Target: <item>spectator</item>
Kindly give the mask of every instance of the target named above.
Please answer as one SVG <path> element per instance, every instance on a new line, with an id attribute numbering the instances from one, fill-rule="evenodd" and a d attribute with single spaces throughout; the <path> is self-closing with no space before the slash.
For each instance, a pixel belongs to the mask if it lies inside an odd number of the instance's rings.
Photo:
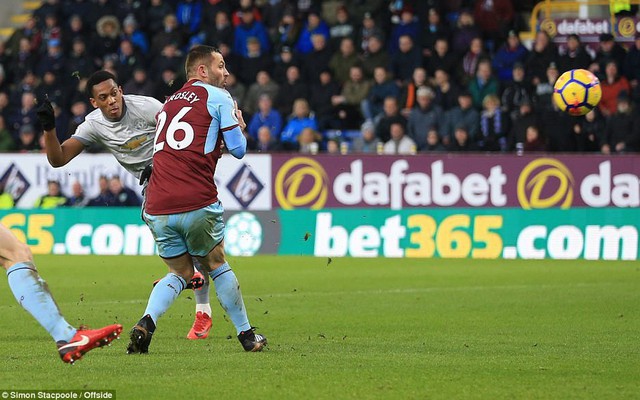
<path id="1" fill-rule="evenodd" d="M 23 26 L 15 30 L 8 39 L 6 47 L 9 55 L 13 58 L 15 58 L 19 52 L 27 52 L 30 54 L 35 54 L 41 46 L 42 40 L 42 34 L 38 26 L 35 18 L 32 16 L 25 21 Z"/>
<path id="2" fill-rule="evenodd" d="M 400 11 L 400 21 L 392 28 L 387 49 L 392 56 L 400 51 L 399 46 L 399 41 L 402 36 L 408 36 L 412 39 L 412 43 L 416 44 L 420 43 L 420 33 L 421 29 L 417 19 L 414 14 L 412 6 L 405 4 Z"/>
<path id="3" fill-rule="evenodd" d="M 16 142 L 11 133 L 7 128 L 4 117 L 0 114 L 0 152 L 4 153 L 7 152 L 11 152 L 16 150 Z"/>
<path id="4" fill-rule="evenodd" d="M 375 69 L 380 67 L 387 69 L 389 65 L 390 59 L 380 36 L 374 35 L 369 40 L 368 51 L 364 52 L 360 55 L 360 63 L 366 78 L 369 79 L 373 78 Z"/>
<path id="5" fill-rule="evenodd" d="M 622 92 L 627 98 L 631 88 L 627 79 L 619 74 L 618 66 L 615 61 L 611 60 L 606 64 L 605 71 L 605 79 L 601 81 L 602 96 L 598 107 L 605 117 L 609 117 L 615 113 L 617 109 L 617 100 Z"/>
<path id="6" fill-rule="evenodd" d="M 251 117 L 257 110 L 259 96 L 265 94 L 269 95 L 273 99 L 277 98 L 279 91 L 279 85 L 273 81 L 267 71 L 259 71 L 256 77 L 256 82 L 250 85 L 243 102 L 243 112 L 245 112 Z"/>
<path id="7" fill-rule="evenodd" d="M 478 63 L 476 74 L 474 78 L 469 82 L 468 89 L 472 96 L 474 107 L 479 110 L 483 108 L 483 101 L 487 95 L 497 95 L 498 91 L 498 82 L 492 73 L 491 61 L 485 58 Z"/>
<path id="8" fill-rule="evenodd" d="M 147 70 L 143 66 L 137 65 L 133 70 L 132 77 L 124 84 L 123 88 L 124 94 L 134 94 L 146 96 L 153 96 L 154 92 L 154 85 L 152 81 L 148 78 Z"/>
<path id="9" fill-rule="evenodd" d="M 531 51 L 528 55 L 525 64 L 527 75 L 527 80 L 535 86 L 547 80 L 546 71 L 551 62 L 557 62 L 558 56 L 558 50 L 556 45 L 551 40 L 547 32 L 543 30 L 539 30 L 536 34 Z"/>
<path id="10" fill-rule="evenodd" d="M 176 88 L 181 87 L 177 80 L 178 76 L 175 69 L 170 67 L 163 70 L 159 79 L 155 81 L 154 90 L 154 97 L 160 101 L 163 102 L 171 95 L 176 91 Z"/>
<path id="11" fill-rule="evenodd" d="M 273 102 L 269 95 L 264 94 L 259 97 L 258 104 L 258 111 L 254 114 L 249 123 L 247 129 L 250 136 L 254 141 L 258 140 L 258 134 L 260 129 L 264 126 L 268 126 L 271 136 L 278 137 L 282 128 L 282 117 L 279 111 L 272 109 Z"/>
<path id="12" fill-rule="evenodd" d="M 202 27 L 205 35 L 205 42 L 217 44 L 220 43 L 234 43 L 234 29 L 229 19 L 227 12 L 220 10 L 215 13 L 215 20 L 213 24 L 204 23 Z M 205 2 L 205 7 L 211 3 L 209 2 Z"/>
<path id="13" fill-rule="evenodd" d="M 455 128 L 460 125 L 464 125 L 470 137 L 476 137 L 479 130 L 480 120 L 480 114 L 473 106 L 471 94 L 467 91 L 463 91 L 458 96 L 458 106 L 455 107 L 446 112 L 444 127 L 439 130 L 442 142 L 445 147 L 449 145 L 454 135 Z"/>
<path id="14" fill-rule="evenodd" d="M 287 46 L 282 46 L 279 54 L 275 56 L 275 60 L 273 70 L 273 79 L 281 86 L 287 79 L 287 71 L 289 67 L 293 66 L 300 67 L 300 62 L 297 58 L 293 53 L 291 48 Z"/>
<path id="15" fill-rule="evenodd" d="M 355 25 L 346 6 L 342 5 L 337 8 L 335 15 L 336 21 L 332 23 L 329 29 L 330 41 L 330 46 L 332 49 L 336 49 L 341 46 L 344 39 L 349 39 L 354 50 L 353 50 L 355 54 L 355 45 L 352 38 L 353 38 L 355 31 Z"/>
<path id="16" fill-rule="evenodd" d="M 362 53 L 363 53 L 366 57 L 371 50 L 370 45 L 370 39 L 375 37 L 380 44 L 380 49 L 384 48 L 385 37 L 384 36 L 384 31 L 377 25 L 370 11 L 364 13 L 362 21 L 362 25 L 357 34 L 356 43 Z"/>
<path id="17" fill-rule="evenodd" d="M 298 146 L 298 137 L 304 128 L 310 127 L 316 131 L 318 130 L 317 122 L 312 114 L 306 99 L 298 99 L 294 102 L 293 109 L 293 113 L 289 118 L 281 134 L 280 141 L 284 150 L 297 150 Z"/>
<path id="18" fill-rule="evenodd" d="M 561 71 L 567 71 L 573 69 L 588 69 L 592 61 L 591 57 L 582 44 L 580 38 L 577 34 L 570 34 L 567 38 L 566 46 L 562 54 L 558 60 L 558 66 Z"/>
<path id="19" fill-rule="evenodd" d="M 317 82 L 319 76 L 322 71 L 329 68 L 329 64 L 333 53 L 331 51 L 327 46 L 326 37 L 320 33 L 316 33 L 311 36 L 313 50 L 303 55 L 302 63 L 304 73 L 305 71 L 304 79 L 306 83 L 311 84 Z"/>
<path id="20" fill-rule="evenodd" d="M 273 61 L 271 56 L 263 49 L 260 41 L 255 37 L 248 37 L 246 46 L 247 51 L 245 56 L 241 57 L 239 76 L 243 83 L 249 85 L 253 84 L 259 71 L 273 71 Z"/>
<path id="21" fill-rule="evenodd" d="M 299 69 L 296 65 L 291 65 L 287 71 L 287 80 L 281 85 L 275 102 L 278 112 L 282 115 L 287 115 L 291 114 L 294 101 L 298 98 L 308 98 L 309 96 L 308 86 L 302 82 Z"/>
<path id="22" fill-rule="evenodd" d="M 80 182 L 76 180 L 73 183 L 71 188 L 72 190 L 72 195 L 68 199 L 66 206 L 79 207 L 83 207 L 89 204 L 90 199 L 85 195 L 84 190 Z"/>
<path id="23" fill-rule="evenodd" d="M 471 46 L 472 40 L 476 38 L 480 39 L 480 32 L 475 23 L 472 13 L 468 10 L 461 10 L 456 21 L 456 26 L 453 31 L 451 42 L 452 51 L 459 57 L 463 56 Z M 471 68 L 470 71 L 475 71 L 475 68 Z"/>
<path id="24" fill-rule="evenodd" d="M 427 59 L 426 66 L 427 72 L 430 76 L 434 75 L 436 70 L 441 69 L 447 71 L 452 71 L 455 69 L 457 60 L 453 53 L 449 52 L 449 44 L 447 38 L 442 37 L 436 39 L 433 50 Z"/>
<path id="25" fill-rule="evenodd" d="M 623 72 L 628 79 L 632 88 L 632 100 L 634 104 L 640 104 L 640 84 L 639 86 L 640 78 L 640 32 L 636 32 L 634 39 L 634 43 L 631 46 L 625 58 L 625 62 Z"/>
<path id="26" fill-rule="evenodd" d="M 532 89 L 528 82 L 525 81 L 525 72 L 523 64 L 517 62 L 513 67 L 513 81 L 506 83 L 506 84 L 501 97 L 503 110 L 510 116 L 512 120 L 515 118 L 515 114 L 519 107 L 524 102 L 530 102 L 532 98 Z"/>
<path id="27" fill-rule="evenodd" d="M 399 155 L 408 154 L 416 154 L 416 143 L 409 137 L 405 135 L 405 127 L 402 123 L 396 122 L 390 125 L 390 140 L 385 143 L 383 149 L 383 154 L 395 154 Z"/>
<path id="28" fill-rule="evenodd" d="M 340 95 L 334 96 L 331 100 L 333 105 L 337 112 L 337 116 L 340 121 L 338 129 L 345 130 L 358 129 L 362 121 L 362 116 L 360 112 L 362 102 L 364 101 L 371 87 L 371 82 L 364 79 L 362 69 L 358 64 L 351 67 L 349 74 L 349 80 L 344 84 Z"/>
<path id="29" fill-rule="evenodd" d="M 400 85 L 406 84 L 411 80 L 414 70 L 422 66 L 422 55 L 420 49 L 414 45 L 413 39 L 408 35 L 404 35 L 399 38 L 398 46 L 399 51 L 391 55 L 390 65 L 390 69 L 393 75 Z"/>
<path id="30" fill-rule="evenodd" d="M 608 33 L 604 33 L 599 35 L 599 46 L 592 64 L 590 68 L 591 72 L 595 73 L 601 80 L 605 78 L 606 65 L 613 60 L 622 70 L 627 52 L 621 45 L 615 42 L 613 34 Z"/>
<path id="31" fill-rule="evenodd" d="M 402 116 L 408 117 L 411 110 L 416 104 L 416 94 L 418 89 L 423 86 L 428 86 L 429 83 L 426 70 L 421 67 L 414 69 L 411 81 L 407 83 L 400 85 L 401 89 L 400 103 Z"/>
<path id="32" fill-rule="evenodd" d="M 352 144 L 352 152 L 357 153 L 366 153 L 373 154 L 378 152 L 378 146 L 383 144 L 376 136 L 375 133 L 375 125 L 370 121 L 365 121 L 362 125 L 360 129 L 361 135 L 353 139 Z"/>
<path id="33" fill-rule="evenodd" d="M 537 116 L 533 111 L 532 104 L 528 101 L 523 101 L 515 112 L 507 142 L 507 150 L 522 149 L 526 140 L 526 131 L 529 126 L 534 125 L 538 126 Z"/>
<path id="34" fill-rule="evenodd" d="M 288 9 L 283 12 L 282 16 L 272 31 L 271 35 L 271 39 L 276 49 L 281 52 L 283 48 L 293 49 L 298 39 L 301 29 L 302 29 L 300 21 L 296 18 L 293 10 Z"/>
<path id="35" fill-rule="evenodd" d="M 427 23 L 423 25 L 420 31 L 418 42 L 423 50 L 423 56 L 426 59 L 432 55 L 431 50 L 435 48 L 435 44 L 438 39 L 444 39 L 448 44 L 451 34 L 448 26 L 443 22 L 439 11 L 435 8 L 429 8 L 427 18 Z"/>
<path id="36" fill-rule="evenodd" d="M 435 127 L 433 127 L 427 131 L 426 138 L 426 142 L 425 146 L 420 150 L 428 153 L 437 152 L 441 152 L 446 151 L 446 147 L 442 144 L 440 139 L 441 135 Z"/>
<path id="37" fill-rule="evenodd" d="M 38 136 L 36 130 L 34 126 L 30 124 L 24 124 L 19 128 L 18 141 L 18 145 L 17 150 L 22 153 L 29 152 L 35 152 L 40 150 L 38 140 Z"/>
<path id="38" fill-rule="evenodd" d="M 330 70 L 326 69 L 320 73 L 319 82 L 312 83 L 310 86 L 310 107 L 314 110 L 319 129 L 323 131 L 329 129 L 338 129 L 339 123 L 337 120 L 337 111 L 331 101 L 333 97 L 340 95 L 340 86 L 334 81 Z"/>
<path id="39" fill-rule="evenodd" d="M 523 152 L 527 153 L 534 152 L 542 152 L 546 151 L 546 145 L 543 140 L 540 136 L 539 128 L 535 125 L 531 125 L 526 128 L 526 137 L 525 142 L 523 146 Z"/>
<path id="40" fill-rule="evenodd" d="M 575 122 L 575 117 L 560 111 L 554 101 L 548 101 L 552 108 L 543 108 L 539 115 L 540 131 L 543 137 L 545 137 L 547 142 L 547 151 L 554 152 L 570 152 L 575 150 L 575 146 L 573 130 L 573 126 Z"/>
<path id="41" fill-rule="evenodd" d="M 637 151 L 635 147 L 637 140 L 633 137 L 635 132 L 634 123 L 637 123 L 637 118 L 633 115 L 628 96 L 626 92 L 621 92 L 617 99 L 617 110 L 606 120 L 605 127 L 605 134 L 601 146 L 603 154 L 623 153 Z"/>
<path id="42" fill-rule="evenodd" d="M 259 9 L 253 5 L 254 0 L 240 0 L 236 2 L 239 3 L 236 10 L 232 14 L 232 23 L 234 27 L 240 26 L 243 22 L 242 18 L 245 13 L 251 13 L 254 21 L 262 21 L 262 15 Z"/>
<path id="43" fill-rule="evenodd" d="M 443 69 L 436 69 L 434 75 L 433 83 L 435 84 L 435 96 L 434 103 L 440 106 L 445 111 L 449 110 L 457 105 L 457 100 L 460 89 L 456 83 L 451 82 L 449 73 Z"/>
<path id="44" fill-rule="evenodd" d="M 198 0 L 179 0 L 177 3 L 175 12 L 179 26 L 184 30 L 187 36 L 195 35 L 200 29 L 200 23 L 202 19 L 202 3 Z"/>
<path id="45" fill-rule="evenodd" d="M 512 24 L 515 14 L 511 0 L 479 0 L 475 2 L 474 17 L 492 54 L 493 54 L 495 49 L 499 47 L 507 31 L 512 28 Z"/>
<path id="46" fill-rule="evenodd" d="M 43 41 L 41 47 L 45 49 L 50 45 L 50 41 L 57 40 L 61 45 L 60 41 L 62 40 L 62 30 L 59 23 L 58 15 L 54 13 L 50 13 L 45 16 L 44 22 L 44 26 L 41 27 L 42 33 L 42 37 Z"/>
<path id="47" fill-rule="evenodd" d="M 447 146 L 447 150 L 451 152 L 471 152 L 478 151 L 478 147 L 475 145 L 474 141 L 470 139 L 466 126 L 461 124 L 456 127 L 454 131 L 452 142 Z"/>
<path id="48" fill-rule="evenodd" d="M 113 176 L 109 181 L 109 190 L 113 197 L 114 201 L 113 206 L 131 206 L 133 207 L 140 206 L 142 202 L 136 193 L 132 190 L 124 186 L 120 180 L 119 176 Z"/>
<path id="49" fill-rule="evenodd" d="M 358 57 L 355 51 L 353 40 L 347 37 L 342 39 L 340 42 L 339 50 L 333 54 L 330 60 L 329 65 L 338 84 L 342 85 L 349 80 L 351 68 L 359 63 Z"/>
<path id="50" fill-rule="evenodd" d="M 155 59 L 165 48 L 167 44 L 174 43 L 178 49 L 185 43 L 185 38 L 182 31 L 179 29 L 177 19 L 175 15 L 168 13 L 163 18 L 163 28 L 155 34 L 150 34 L 151 39 L 150 59 Z M 161 0 L 154 0 L 159 1 Z"/>
<path id="51" fill-rule="evenodd" d="M 58 181 L 50 180 L 47 184 L 47 193 L 37 199 L 34 205 L 34 208 L 50 209 L 66 205 L 69 199 L 61 193 L 60 183 Z"/>
<path id="52" fill-rule="evenodd" d="M 322 20 L 318 10 L 312 9 L 308 14 L 298 39 L 294 48 L 301 54 L 306 55 L 318 50 L 317 48 L 313 43 L 313 36 L 322 36 L 327 44 L 330 38 L 330 33 L 328 25 Z"/>
<path id="53" fill-rule="evenodd" d="M 88 206 L 93 206 L 102 207 L 111 206 L 115 205 L 115 198 L 109 189 L 109 179 L 105 176 L 100 176 L 98 181 L 99 191 L 98 195 L 89 201 Z"/>
<path id="54" fill-rule="evenodd" d="M 338 155 L 341 154 L 341 147 L 342 145 L 339 139 L 335 138 L 330 138 L 332 139 L 327 140 L 326 147 L 326 154 L 334 155 Z"/>
<path id="55" fill-rule="evenodd" d="M 488 58 L 488 55 L 484 52 L 482 39 L 480 37 L 472 38 L 469 48 L 463 56 L 457 72 L 458 76 L 458 80 L 463 86 L 467 86 L 475 77 L 478 65 L 480 61 Z"/>
<path id="56" fill-rule="evenodd" d="M 88 113 L 88 109 L 86 103 L 82 101 L 75 101 L 71 106 L 71 117 L 69 122 L 68 129 L 62 130 L 63 131 L 56 130 L 56 132 L 67 132 L 70 134 L 74 134 L 78 126 L 83 122 L 85 118 Z M 65 138 L 60 141 L 63 142 Z"/>
<path id="57" fill-rule="evenodd" d="M 483 101 L 483 108 L 480 119 L 480 130 L 475 138 L 475 141 L 481 151 L 505 151 L 507 147 L 507 136 L 510 126 L 510 118 L 500 109 L 500 100 L 495 94 L 488 94 Z"/>
<path id="58" fill-rule="evenodd" d="M 243 57 L 247 57 L 249 50 L 247 46 L 249 37 L 255 37 L 260 43 L 260 48 L 267 54 L 270 50 L 270 42 L 267 30 L 261 22 L 256 20 L 251 8 L 246 9 L 241 9 L 240 12 L 241 23 L 235 27 L 234 38 L 233 52 Z"/>
<path id="59" fill-rule="evenodd" d="M 62 41 L 64 53 L 68 57 L 73 50 L 73 45 L 77 40 L 81 40 L 85 43 L 85 38 L 89 36 L 89 34 L 86 23 L 82 17 L 77 14 L 73 14 L 69 19 L 68 23 L 66 27 L 63 26 L 63 36 L 64 40 Z"/>
<path id="60" fill-rule="evenodd" d="M 123 77 L 125 79 L 133 75 L 134 70 L 139 67 L 143 67 L 144 63 L 144 57 L 134 46 L 132 42 L 127 39 L 122 39 L 120 42 L 118 57 L 116 61 L 116 66 L 117 76 Z"/>
<path id="61" fill-rule="evenodd" d="M 437 129 L 444 124 L 444 112 L 441 107 L 433 103 L 435 94 L 431 88 L 424 86 L 418 89 L 417 94 L 417 106 L 411 109 L 408 119 L 406 133 L 415 143 L 418 149 L 422 149 L 426 146 L 427 142 L 426 132 L 433 128 Z"/>
<path id="62" fill-rule="evenodd" d="M 390 77 L 387 70 L 382 66 L 380 66 L 375 68 L 373 76 L 374 82 L 370 89 L 366 99 L 362 102 L 362 109 L 363 117 L 367 120 L 372 121 L 374 117 L 381 113 L 382 111 L 384 99 L 387 97 L 399 97 L 400 89 Z"/>
<path id="63" fill-rule="evenodd" d="M 184 59 L 182 51 L 179 48 L 177 42 L 170 42 L 165 44 L 160 53 L 155 57 L 150 69 L 150 76 L 152 80 L 156 81 L 160 79 L 162 72 L 168 69 L 178 72 L 184 69 Z M 130 74 L 126 76 L 132 75 Z"/>
<path id="64" fill-rule="evenodd" d="M 121 29 L 120 23 L 116 17 L 112 15 L 106 15 L 98 20 L 96 24 L 96 30 L 97 34 L 93 39 L 91 44 L 92 54 L 95 58 L 101 60 L 107 57 L 112 58 L 116 58 L 118 53 Z"/>
<path id="65" fill-rule="evenodd" d="M 399 123 L 406 127 L 407 121 L 405 117 L 400 113 L 397 97 L 388 97 L 384 99 L 383 112 L 374 119 L 376 137 L 383 142 L 389 141 L 391 137 L 390 132 L 390 128 L 393 123 Z"/>
<path id="66" fill-rule="evenodd" d="M 133 15 L 129 15 L 123 20 L 123 24 L 121 36 L 121 40 L 129 40 L 133 45 L 137 52 L 146 57 L 149 53 L 150 49 L 149 41 L 145 33 L 140 29 L 138 29 L 138 23 Z"/>
<path id="67" fill-rule="evenodd" d="M 73 39 L 71 51 L 65 61 L 63 77 L 63 83 L 71 85 L 81 77 L 88 77 L 96 70 L 96 66 L 92 57 L 87 53 L 86 44 L 82 37 L 78 37 Z"/>
<path id="68" fill-rule="evenodd" d="M 515 31 L 511 30 L 508 35 L 506 43 L 499 48 L 493 60 L 493 66 L 500 82 L 511 82 L 513 78 L 512 72 L 516 63 L 521 64 L 526 61 L 528 54 L 527 48 L 521 43 L 518 35 Z"/>
<path id="69" fill-rule="evenodd" d="M 297 138 L 298 144 L 298 151 L 301 153 L 309 154 L 309 153 L 313 154 L 317 153 L 319 145 L 322 139 L 322 137 L 316 130 L 311 127 L 304 127 L 300 133 Z"/>
<path id="70" fill-rule="evenodd" d="M 560 75 L 555 63 L 551 62 L 547 68 L 545 80 L 541 82 L 536 86 L 533 98 L 535 107 L 538 112 L 541 112 L 551 110 L 553 106 L 553 102 L 552 97 L 554 89 L 554 85 L 559 76 Z"/>
<path id="71" fill-rule="evenodd" d="M 37 58 L 36 53 L 31 50 L 31 44 L 28 38 L 21 38 L 19 41 L 19 46 L 17 51 L 11 55 L 10 70 L 13 71 L 15 80 L 22 80 L 27 73 L 35 70 L 37 66 Z"/>
<path id="72" fill-rule="evenodd" d="M 237 103 L 239 108 L 244 110 L 244 98 L 246 97 L 247 89 L 245 85 L 237 80 L 235 74 L 230 72 L 227 78 L 225 88 L 230 94 Z M 247 115 L 246 117 L 247 119 L 251 116 Z"/>
<path id="73" fill-rule="evenodd" d="M 577 121 L 574 125 L 573 132 L 574 130 L 576 145 L 576 150 L 580 152 L 595 152 L 600 151 L 600 145 L 603 139 L 605 131 L 605 121 L 598 109 L 599 108 L 594 108 L 582 118 Z"/>
<path id="74" fill-rule="evenodd" d="M 174 32 L 177 25 L 177 18 L 172 15 L 172 22 L 176 23 L 167 25 L 166 17 L 172 14 L 171 6 L 164 0 L 150 0 L 148 6 L 145 11 L 146 18 L 143 24 L 143 30 L 148 33 L 150 38 L 154 38 L 163 32 Z M 151 51 L 153 55 L 153 46 L 152 44 Z M 179 38 L 175 37 L 172 39 L 176 40 Z"/>
<path id="75" fill-rule="evenodd" d="M 11 116 L 10 122 L 11 124 L 10 128 L 16 137 L 22 126 L 27 125 L 31 125 L 35 130 L 35 125 L 38 124 L 35 105 L 35 95 L 31 91 L 22 93 L 19 107 Z"/>
<path id="76" fill-rule="evenodd" d="M 58 80 L 59 73 L 51 70 L 47 70 L 41 75 L 42 81 L 35 89 L 34 93 L 35 99 L 43 99 L 47 96 L 51 102 L 61 105 L 66 105 L 68 100 L 63 86 Z"/>
<path id="77" fill-rule="evenodd" d="M 269 127 L 265 125 L 260 127 L 257 134 L 257 141 L 255 144 L 255 149 L 259 152 L 267 152 L 280 151 L 281 147 L 277 140 L 274 137 Z"/>

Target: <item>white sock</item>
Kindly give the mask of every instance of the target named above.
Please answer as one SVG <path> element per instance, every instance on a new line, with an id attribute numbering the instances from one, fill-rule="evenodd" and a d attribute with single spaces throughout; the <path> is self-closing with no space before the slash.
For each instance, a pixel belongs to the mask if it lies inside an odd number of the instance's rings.
<path id="1" fill-rule="evenodd" d="M 210 317 L 212 313 L 211 307 L 210 304 L 206 303 L 208 304 L 196 304 L 196 313 L 198 312 L 202 312 Z"/>

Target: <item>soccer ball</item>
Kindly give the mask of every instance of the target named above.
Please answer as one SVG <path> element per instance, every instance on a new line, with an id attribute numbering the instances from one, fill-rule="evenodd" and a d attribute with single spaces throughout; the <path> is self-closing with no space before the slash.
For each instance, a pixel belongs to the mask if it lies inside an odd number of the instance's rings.
<path id="1" fill-rule="evenodd" d="M 565 72 L 558 78 L 554 86 L 553 100 L 559 109 L 573 116 L 580 116 L 586 114 L 597 106 L 601 98 L 602 92 L 599 80 L 594 74 L 587 70 L 583 69 L 574 69 Z"/>
<path id="2" fill-rule="evenodd" d="M 226 223 L 225 240 L 225 249 L 228 254 L 234 256 L 252 256 L 259 250 L 262 244 L 262 227 L 259 221 L 254 214 L 247 212 L 240 212 L 230 217 Z"/>

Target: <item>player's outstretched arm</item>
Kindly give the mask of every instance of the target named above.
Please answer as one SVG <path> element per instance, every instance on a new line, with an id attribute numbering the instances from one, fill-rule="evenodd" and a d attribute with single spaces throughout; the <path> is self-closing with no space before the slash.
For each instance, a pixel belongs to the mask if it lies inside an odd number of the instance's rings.
<path id="1" fill-rule="evenodd" d="M 47 157 L 50 164 L 54 167 L 60 167 L 65 165 L 84 150 L 84 145 L 78 140 L 74 138 L 68 139 L 61 144 L 58 140 L 55 125 L 55 117 L 53 108 L 49 100 L 45 99 L 37 111 L 37 117 L 44 131 L 44 138 Z"/>

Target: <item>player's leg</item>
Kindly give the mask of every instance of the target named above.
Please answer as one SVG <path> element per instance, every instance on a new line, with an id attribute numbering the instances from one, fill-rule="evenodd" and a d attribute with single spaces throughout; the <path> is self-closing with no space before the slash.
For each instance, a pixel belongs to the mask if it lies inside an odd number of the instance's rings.
<path id="1" fill-rule="evenodd" d="M 71 363 L 81 358 L 83 354 L 94 348 L 110 343 L 113 339 L 117 338 L 122 329 L 122 325 L 112 325 L 96 330 L 82 330 L 78 331 L 65 320 L 52 296 L 46 283 L 40 276 L 33 261 L 33 256 L 27 245 L 19 241 L 11 231 L 0 224 L 0 261 L 7 272 L 8 283 L 18 303 L 35 318 L 52 337 L 58 346 L 60 355 L 63 361 Z"/>
<path id="2" fill-rule="evenodd" d="M 187 285 L 193 276 L 193 265 L 191 257 L 188 253 L 179 229 L 176 229 L 176 223 L 180 221 L 182 215 L 156 216 L 144 214 L 145 221 L 153 233 L 158 246 L 159 254 L 171 271 L 154 286 L 142 317 L 130 332 L 130 342 L 127 349 L 127 353 L 147 353 L 158 320 L 168 309 Z"/>
<path id="3" fill-rule="evenodd" d="M 212 313 L 209 294 L 210 290 L 210 280 L 207 271 L 200 264 L 198 260 L 194 256 L 193 260 L 193 264 L 196 271 L 192 280 L 193 281 L 197 278 L 201 279 L 202 285 L 198 287 L 194 287 L 194 291 L 196 303 L 195 316 L 194 322 L 187 336 L 188 339 L 194 340 L 207 338 L 212 325 L 211 315 Z"/>
<path id="4" fill-rule="evenodd" d="M 224 244 L 224 235 L 223 208 L 219 202 L 206 208 L 206 215 L 202 220 L 208 224 L 207 229 L 202 230 L 211 238 L 214 248 L 201 257 L 202 249 L 190 247 L 190 252 L 199 257 L 202 264 L 210 270 L 209 274 L 214 284 L 217 297 L 221 305 L 230 318 L 236 328 L 239 339 L 246 351 L 260 351 L 266 343 L 266 339 L 261 335 L 254 334 L 253 329 L 249 322 L 239 283 L 236 276 L 225 259 Z M 196 245 L 201 245 L 203 240 L 199 240 Z"/>

